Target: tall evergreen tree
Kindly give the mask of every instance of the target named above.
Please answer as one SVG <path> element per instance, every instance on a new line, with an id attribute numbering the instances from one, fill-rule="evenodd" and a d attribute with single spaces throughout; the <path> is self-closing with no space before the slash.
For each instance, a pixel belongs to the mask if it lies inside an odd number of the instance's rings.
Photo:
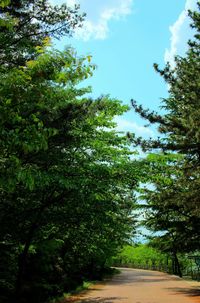
<path id="1" fill-rule="evenodd" d="M 164 79 L 168 85 L 169 89 L 169 97 L 164 99 L 163 98 L 162 106 L 165 110 L 167 114 L 161 115 L 145 109 L 132 100 L 133 109 L 140 114 L 140 116 L 152 123 L 158 123 L 158 130 L 163 136 L 157 140 L 146 140 L 139 139 L 134 142 L 142 145 L 144 149 L 161 148 L 166 151 L 177 151 L 199 161 L 200 151 L 200 131 L 199 118 L 200 114 L 199 110 L 200 106 L 200 30 L 200 12 L 199 14 L 200 3 L 198 3 L 198 11 L 192 12 L 188 12 L 192 19 L 192 26 L 195 31 L 194 39 L 188 43 L 189 48 L 185 57 L 175 56 L 175 67 L 171 67 L 169 62 L 163 70 L 159 68 L 157 64 L 154 65 L 155 69 Z"/>
<path id="2" fill-rule="evenodd" d="M 164 79 L 169 88 L 169 97 L 162 100 L 162 107 L 165 111 L 165 114 L 161 115 L 144 108 L 132 99 L 132 104 L 135 111 L 143 118 L 152 124 L 158 124 L 158 132 L 162 135 L 156 140 L 152 139 L 146 140 L 139 138 L 133 139 L 134 145 L 139 145 L 146 151 L 155 152 L 160 155 L 151 156 L 147 159 L 148 165 L 147 171 L 148 177 L 146 182 L 154 185 L 152 189 L 147 190 L 144 196 L 147 202 L 146 210 L 148 215 L 147 216 L 146 224 L 154 231 L 161 231 L 166 234 L 160 237 L 162 244 L 171 243 L 171 248 L 176 246 L 176 251 L 180 250 L 191 251 L 199 248 L 200 203 L 200 123 L 200 33 L 200 5 L 199 1 L 197 11 L 189 11 L 189 14 L 192 19 L 191 25 L 194 30 L 194 38 L 188 42 L 188 51 L 184 57 L 178 56 L 175 57 L 175 65 L 173 68 L 168 62 L 164 69 L 160 69 L 157 64 L 154 65 L 155 69 Z M 174 155 L 181 154 L 181 158 Z M 175 156 L 178 160 L 173 160 Z"/>

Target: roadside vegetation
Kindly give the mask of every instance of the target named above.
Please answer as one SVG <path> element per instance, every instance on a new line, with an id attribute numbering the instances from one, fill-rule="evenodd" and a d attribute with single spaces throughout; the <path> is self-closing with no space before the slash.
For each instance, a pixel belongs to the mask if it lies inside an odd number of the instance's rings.
<path id="1" fill-rule="evenodd" d="M 177 271 L 177 265 L 172 253 L 167 253 L 162 251 L 155 247 L 152 247 L 151 242 L 143 244 L 126 245 L 119 251 L 117 255 L 113 257 L 111 262 L 112 266 L 123 267 L 135 268 L 139 268 L 149 270 L 155 270 L 165 272 L 171 274 L 179 274 Z M 199 274 L 197 265 L 194 258 L 190 258 L 190 254 L 178 253 L 177 257 L 179 261 L 181 276 L 192 279 L 199 279 Z M 193 254 L 198 255 L 198 250 Z"/>
<path id="2" fill-rule="evenodd" d="M 133 246 L 129 245 L 123 247 L 123 249 L 119 252 L 117 256 L 113 257 L 112 262 L 113 260 L 113 265 L 120 266 L 130 267 L 134 268 L 138 268 L 155 269 L 162 265 L 164 265 L 169 262 L 167 261 L 168 256 L 167 255 L 162 253 L 156 249 L 151 247 L 146 244 L 138 244 Z"/>

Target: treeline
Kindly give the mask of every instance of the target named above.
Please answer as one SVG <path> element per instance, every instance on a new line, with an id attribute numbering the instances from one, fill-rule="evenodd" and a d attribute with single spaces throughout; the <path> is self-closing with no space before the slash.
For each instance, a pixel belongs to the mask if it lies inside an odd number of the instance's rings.
<path id="1" fill-rule="evenodd" d="M 112 265 L 114 266 L 118 266 L 136 268 L 164 270 L 167 269 L 167 266 L 171 267 L 171 261 L 168 255 L 161 252 L 159 250 L 152 247 L 147 244 L 137 244 L 133 245 L 128 245 L 124 246 L 118 254 L 112 258 Z"/>
<path id="2" fill-rule="evenodd" d="M 84 16 L 80 15 L 78 5 L 72 10 L 65 5 L 52 7 L 46 0 L 22 1 L 3 0 L 0 4 L 1 29 L 0 38 L 0 134 L 1 138 L 0 153 L 0 272 L 0 302 L 47 302 L 52 298 L 72 289 L 81 284 L 84 279 L 96 279 L 101 277 L 107 261 L 124 242 L 134 233 L 134 221 L 133 210 L 135 206 L 135 199 L 132 192 L 138 182 L 138 163 L 130 160 L 132 154 L 127 137 L 117 132 L 112 118 L 123 113 L 128 109 L 118 101 L 102 95 L 96 101 L 86 96 L 91 88 L 81 86 L 81 81 L 92 75 L 94 68 L 90 56 L 78 57 L 72 48 L 62 52 L 51 48 L 51 38 L 58 38 L 64 35 L 70 35 L 74 28 L 81 25 Z"/>
<path id="3" fill-rule="evenodd" d="M 178 270 L 176 261 L 172 253 L 163 252 L 159 249 L 151 246 L 151 242 L 143 244 L 125 245 L 111 260 L 112 266 L 122 267 L 126 267 L 140 269 L 151 270 L 155 270 L 172 274 L 178 274 Z M 178 253 L 177 256 L 179 263 L 180 270 L 183 275 L 189 277 L 187 278 L 199 279 L 199 275 L 197 263 L 196 265 L 194 258 L 189 258 L 188 254 L 182 253 Z"/>

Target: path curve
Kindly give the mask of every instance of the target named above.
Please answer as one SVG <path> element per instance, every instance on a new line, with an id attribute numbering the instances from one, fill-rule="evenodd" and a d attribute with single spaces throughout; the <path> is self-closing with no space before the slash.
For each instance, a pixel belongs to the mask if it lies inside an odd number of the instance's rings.
<path id="1" fill-rule="evenodd" d="M 94 286 L 88 291 L 80 295 L 64 301 L 64 302 L 85 303 L 200 303 L 200 283 L 193 283 L 182 280 L 178 277 L 155 271 L 149 271 L 145 270 L 122 268 L 120 274 L 114 276 L 111 280 Z"/>

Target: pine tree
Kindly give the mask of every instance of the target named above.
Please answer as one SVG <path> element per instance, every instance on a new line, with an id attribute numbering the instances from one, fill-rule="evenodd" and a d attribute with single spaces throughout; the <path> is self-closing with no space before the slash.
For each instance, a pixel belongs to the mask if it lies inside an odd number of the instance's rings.
<path id="1" fill-rule="evenodd" d="M 162 135 L 160 139 L 156 140 L 142 140 L 141 138 L 135 140 L 135 144 L 141 144 L 144 149 L 157 149 L 161 148 L 165 151 L 176 151 L 186 155 L 191 158 L 200 162 L 200 98 L 200 11 L 190 12 L 189 13 L 192 19 L 192 26 L 195 31 L 194 39 L 188 43 L 189 48 L 185 57 L 176 56 L 175 61 L 175 68 L 171 67 L 169 62 L 163 70 L 159 68 L 157 64 L 154 64 L 155 69 L 165 80 L 169 87 L 169 97 L 163 99 L 162 106 L 165 110 L 167 114 L 161 115 L 145 109 L 132 100 L 132 105 L 136 112 L 140 114 L 141 117 L 147 120 L 151 123 L 158 123 L 158 130 Z M 200 4 L 198 2 L 198 9 L 200 8 Z"/>
<path id="2" fill-rule="evenodd" d="M 158 124 L 158 132 L 162 135 L 156 140 L 145 140 L 142 138 L 133 139 L 134 145 L 139 145 L 147 152 L 151 151 L 156 153 L 156 155 L 147 157 L 147 178 L 146 182 L 153 185 L 151 190 L 147 190 L 143 197 L 147 202 L 146 210 L 147 214 L 146 224 L 154 231 L 161 231 L 165 234 L 159 237 L 163 248 L 167 245 L 172 248 L 176 246 L 176 253 L 181 250 L 190 251 L 199 249 L 200 203 L 200 98 L 200 4 L 198 1 L 198 10 L 193 12 L 189 10 L 189 14 L 192 19 L 192 26 L 194 30 L 194 38 L 188 42 L 188 50 L 185 57 L 175 56 L 175 67 L 171 67 L 168 62 L 164 69 L 160 69 L 157 64 L 154 65 L 155 69 L 164 79 L 169 88 L 169 96 L 162 101 L 162 106 L 166 113 L 162 115 L 144 108 L 132 99 L 132 104 L 135 111 L 143 118 L 152 124 Z"/>

